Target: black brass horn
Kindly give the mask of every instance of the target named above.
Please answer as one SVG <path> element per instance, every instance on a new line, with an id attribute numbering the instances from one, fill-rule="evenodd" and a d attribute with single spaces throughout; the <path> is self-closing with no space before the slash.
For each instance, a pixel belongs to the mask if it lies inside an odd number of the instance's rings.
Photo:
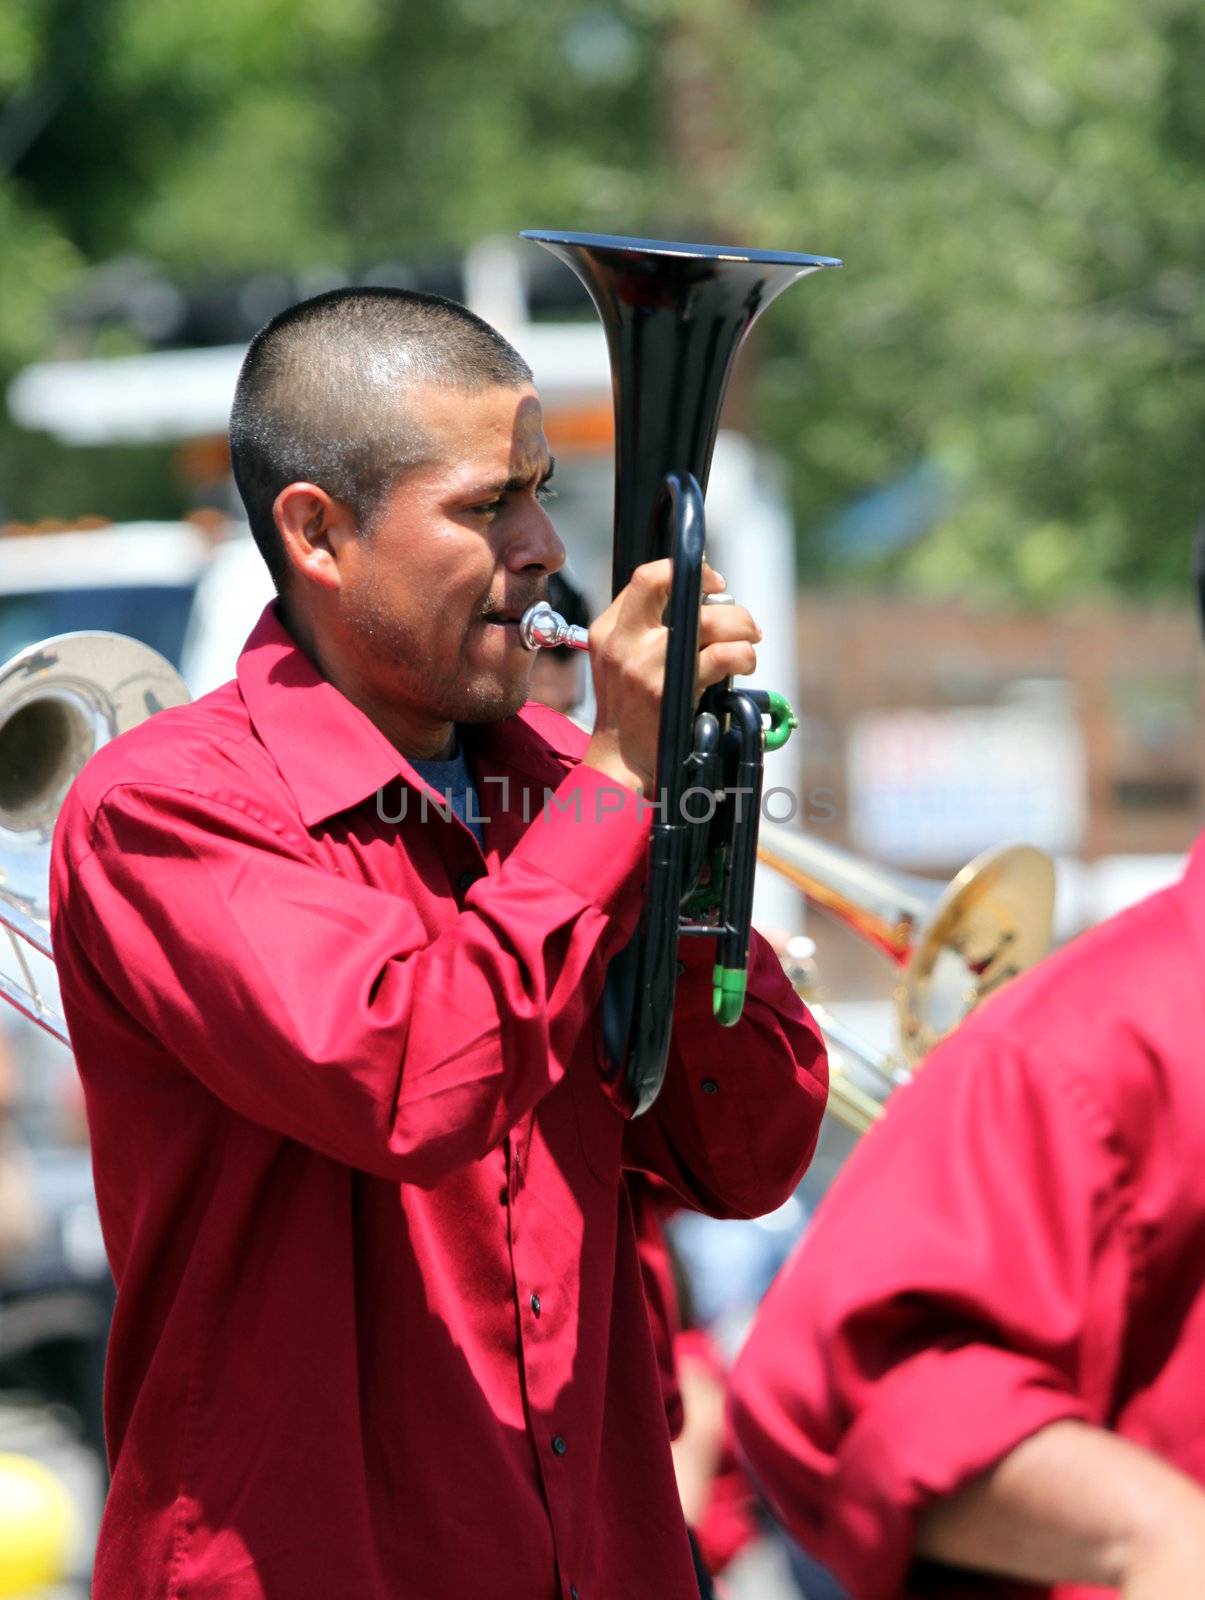
<path id="1" fill-rule="evenodd" d="M 635 1115 L 648 1108 L 660 1090 L 668 1056 L 680 935 L 704 935 L 716 938 L 715 1012 L 722 1025 L 735 1023 L 743 1005 L 764 749 L 784 743 L 795 720 L 781 697 L 724 683 L 708 691 L 696 708 L 694 694 L 704 541 L 703 498 L 728 379 L 741 344 L 760 312 L 791 283 L 840 261 L 817 256 L 576 233 L 525 231 L 522 236 L 543 245 L 565 262 L 585 284 L 604 323 L 610 355 L 615 415 L 614 595 L 626 586 L 636 565 L 669 555 L 673 561 L 666 681 L 662 705 L 646 910 L 636 939 L 611 966 L 604 1006 L 608 1055 Z"/>

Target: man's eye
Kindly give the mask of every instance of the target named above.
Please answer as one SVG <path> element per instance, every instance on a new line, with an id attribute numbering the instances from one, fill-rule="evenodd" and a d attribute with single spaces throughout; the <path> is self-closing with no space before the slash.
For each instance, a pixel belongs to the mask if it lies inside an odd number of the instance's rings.
<path id="1" fill-rule="evenodd" d="M 504 496 L 500 496 L 472 507 L 470 511 L 475 514 L 493 514 L 500 510 L 504 503 Z"/>

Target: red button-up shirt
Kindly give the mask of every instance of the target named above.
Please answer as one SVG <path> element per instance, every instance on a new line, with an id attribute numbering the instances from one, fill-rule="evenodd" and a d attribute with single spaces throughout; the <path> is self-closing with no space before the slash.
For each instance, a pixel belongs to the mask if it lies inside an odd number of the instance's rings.
<path id="1" fill-rule="evenodd" d="M 650 811 L 577 762 L 584 740 L 567 721 L 539 708 L 464 734 L 485 822 L 484 856 L 467 826 L 421 807 L 424 785 L 373 725 L 316 672 L 269 609 L 240 660 L 237 683 L 150 722 L 102 750 L 78 780 L 60 818 L 53 864 L 54 939 L 65 1007 L 87 1096 L 99 1206 L 118 1289 L 105 1392 L 112 1479 L 96 1563 L 96 1600 L 477 1600 L 487 1597 L 685 1600 L 694 1593 L 621 1165 L 660 1173 L 689 1203 L 720 1215 L 764 1212 L 792 1189 L 812 1150 L 825 1093 L 818 1037 L 765 946 L 755 946 L 745 1020 L 729 1033 L 711 1024 L 709 940 L 685 952 L 672 1063 L 656 1109 L 627 1125 L 600 1089 L 596 1018 L 606 963 L 637 924 Z"/>
<path id="2" fill-rule="evenodd" d="M 917 1514 L 929 1501 L 957 1490 L 1043 1426 L 1062 1418 L 1085 1419 L 1147 1446 L 1205 1484 L 1205 844 L 1201 840 L 1180 883 L 1077 940 L 989 1002 L 894 1096 L 884 1122 L 864 1140 L 826 1198 L 809 1233 L 769 1294 L 733 1375 L 733 1421 L 757 1478 L 803 1546 L 833 1569 L 855 1600 L 893 1600 L 897 1595 L 1085 1597 L 1097 1589 L 1020 1587 L 910 1562 Z"/>

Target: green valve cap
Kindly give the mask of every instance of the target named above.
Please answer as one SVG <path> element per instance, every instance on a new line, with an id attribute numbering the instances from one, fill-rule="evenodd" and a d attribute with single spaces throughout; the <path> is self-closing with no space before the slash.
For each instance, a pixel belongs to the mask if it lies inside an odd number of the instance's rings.
<path id="1" fill-rule="evenodd" d="M 775 751 L 785 745 L 793 730 L 798 727 L 798 720 L 791 706 L 784 696 L 775 691 L 769 691 L 769 713 L 770 724 L 765 734 L 765 748 L 769 751 Z"/>
<path id="2" fill-rule="evenodd" d="M 745 969 L 733 969 L 716 965 L 713 970 L 713 1012 L 721 1026 L 732 1026 L 740 1019 L 743 1009 L 747 983 L 747 973 Z"/>

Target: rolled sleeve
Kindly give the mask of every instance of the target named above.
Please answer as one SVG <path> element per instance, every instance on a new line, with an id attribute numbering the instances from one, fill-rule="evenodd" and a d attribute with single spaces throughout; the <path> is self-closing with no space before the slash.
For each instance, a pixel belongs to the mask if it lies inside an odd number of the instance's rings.
<path id="1" fill-rule="evenodd" d="M 1028 1435 L 1061 1418 L 1102 1421 L 1114 1380 L 1130 1274 L 1124 1181 L 1105 1127 L 1090 1100 L 1048 1054 L 1038 1071 L 1021 1051 L 982 1034 L 948 1043 L 894 1101 L 884 1122 L 864 1140 L 819 1210 L 811 1231 L 768 1295 L 734 1372 L 731 1401 L 734 1430 L 761 1488 L 796 1539 L 861 1600 L 900 1595 L 912 1558 L 916 1516 L 933 1499 L 950 1494 L 993 1465 Z"/>

